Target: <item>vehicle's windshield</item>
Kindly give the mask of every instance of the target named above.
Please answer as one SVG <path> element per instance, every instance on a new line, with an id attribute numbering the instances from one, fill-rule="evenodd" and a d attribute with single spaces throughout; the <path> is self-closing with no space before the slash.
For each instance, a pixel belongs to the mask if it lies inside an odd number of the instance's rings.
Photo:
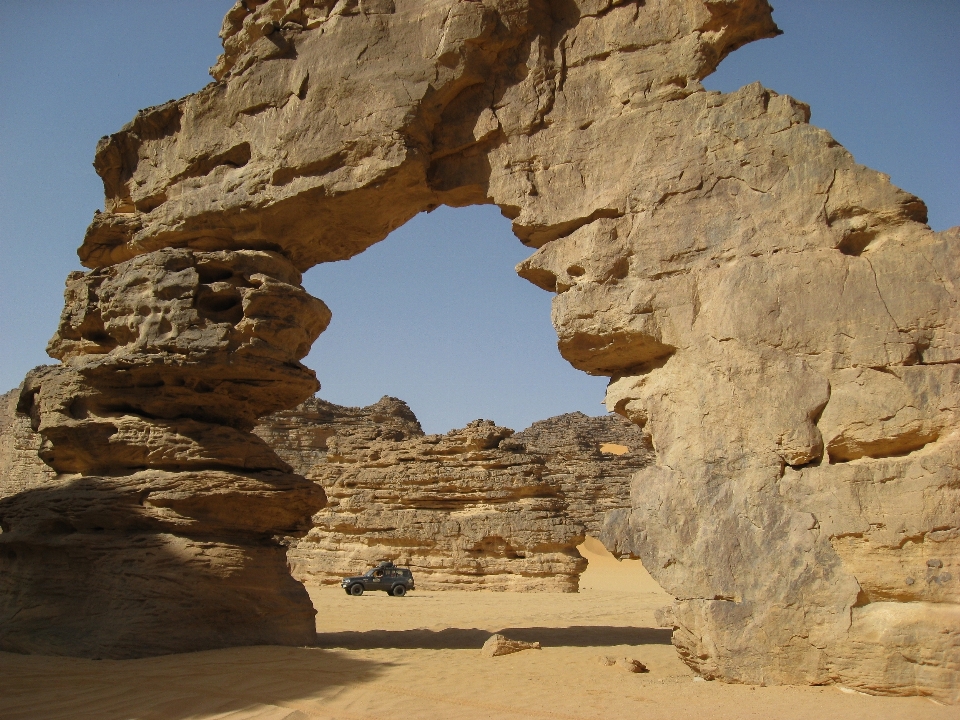
<path id="1" fill-rule="evenodd" d="M 366 577 L 372 577 L 374 574 L 374 569 L 369 569 L 371 570 L 366 571 L 363 576 Z"/>

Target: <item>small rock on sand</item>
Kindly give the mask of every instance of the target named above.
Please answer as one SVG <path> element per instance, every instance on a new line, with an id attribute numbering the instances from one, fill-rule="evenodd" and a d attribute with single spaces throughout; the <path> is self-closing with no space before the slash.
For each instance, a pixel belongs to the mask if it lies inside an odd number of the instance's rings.
<path id="1" fill-rule="evenodd" d="M 598 659 L 601 664 L 608 666 L 616 666 L 626 671 L 634 673 L 644 673 L 649 671 L 646 665 L 638 660 L 627 657 L 623 657 L 599 656 Z"/>
<path id="2" fill-rule="evenodd" d="M 481 654 L 488 657 L 494 657 L 518 652 L 529 649 L 541 649 L 540 642 L 527 642 L 508 639 L 504 636 L 500 634 L 494 634 L 485 642 L 481 650 Z"/>

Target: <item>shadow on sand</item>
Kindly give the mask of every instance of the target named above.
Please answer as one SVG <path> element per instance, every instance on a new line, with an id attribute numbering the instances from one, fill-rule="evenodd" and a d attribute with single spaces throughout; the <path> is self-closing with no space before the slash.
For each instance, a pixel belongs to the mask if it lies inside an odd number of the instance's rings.
<path id="1" fill-rule="evenodd" d="M 297 718 L 295 710 L 323 702 L 346 687 L 374 680 L 390 663 L 367 661 L 334 651 L 273 646 L 259 646 L 216 650 L 132 660 L 93 660 L 45 656 L 24 656 L 0 652 L 0 672 L 4 686 L 1 716 L 6 720 L 46 720 L 56 718 L 95 718 L 99 720 L 181 720 L 255 710 L 268 715 L 271 707 L 287 708 Z"/>
<path id="2" fill-rule="evenodd" d="M 317 643 L 322 648 L 365 649 L 479 649 L 493 633 L 482 629 L 449 628 L 437 631 L 422 629 L 391 631 L 347 631 L 317 634 Z M 603 647 L 625 645 L 670 645 L 672 631 L 667 629 L 635 627 L 591 626 L 573 626 L 563 628 L 547 627 L 504 628 L 498 632 L 512 639 L 530 642 L 540 642 L 542 647 Z"/>

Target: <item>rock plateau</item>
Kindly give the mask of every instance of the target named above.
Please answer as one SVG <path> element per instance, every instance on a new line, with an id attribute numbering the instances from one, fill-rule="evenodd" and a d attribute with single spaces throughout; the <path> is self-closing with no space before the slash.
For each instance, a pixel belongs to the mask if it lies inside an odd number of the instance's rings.
<path id="1" fill-rule="evenodd" d="M 329 504 L 313 517 L 313 527 L 303 539 L 291 538 L 288 558 L 294 578 L 305 582 L 335 584 L 385 558 L 413 569 L 418 589 L 576 590 L 586 562 L 575 549 L 587 533 L 599 535 L 607 512 L 628 507 L 632 474 L 652 461 L 641 430 L 618 416 L 592 418 L 577 412 L 538 422 L 520 434 L 481 419 L 444 435 L 424 435 L 414 415 L 404 402 L 388 397 L 366 408 L 347 408 L 316 399 L 264 419 L 255 431 L 300 473 L 322 485 Z"/>

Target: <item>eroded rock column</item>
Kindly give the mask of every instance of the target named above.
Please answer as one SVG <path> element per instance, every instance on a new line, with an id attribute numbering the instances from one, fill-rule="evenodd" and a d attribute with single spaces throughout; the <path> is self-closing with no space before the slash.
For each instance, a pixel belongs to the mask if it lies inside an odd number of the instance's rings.
<path id="1" fill-rule="evenodd" d="M 8 651 L 121 658 L 244 644 L 313 644 L 315 613 L 304 588 L 290 577 L 283 548 L 274 536 L 305 532 L 311 514 L 325 504 L 322 488 L 296 474 L 251 430 L 258 416 L 297 403 L 318 388 L 313 373 L 298 362 L 330 318 L 327 308 L 300 288 L 300 274 L 282 255 L 272 252 L 163 249 L 68 277 L 65 310 L 48 352 L 63 364 L 33 370 L 23 385 L 19 405 L 43 440 L 38 454 L 58 475 L 44 484 L 0 500 L 0 617 L 0 647 Z"/>

